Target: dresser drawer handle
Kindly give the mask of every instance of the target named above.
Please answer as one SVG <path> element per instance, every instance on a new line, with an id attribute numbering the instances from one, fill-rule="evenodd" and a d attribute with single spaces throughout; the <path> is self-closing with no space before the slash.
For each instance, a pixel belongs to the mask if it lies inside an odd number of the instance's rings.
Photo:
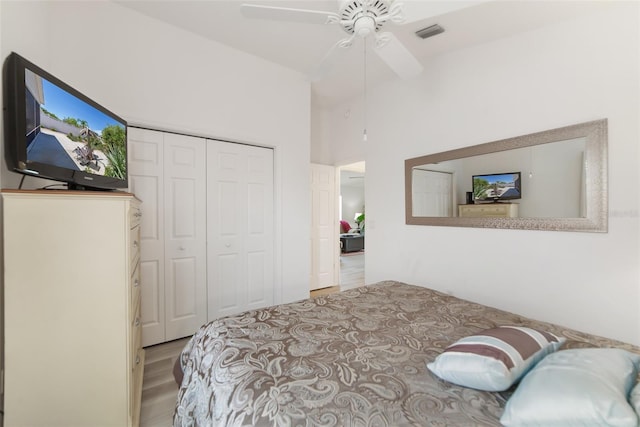
<path id="1" fill-rule="evenodd" d="M 140 357 L 141 356 L 137 355 L 135 360 L 135 364 L 138 365 L 140 362 Z"/>
<path id="2" fill-rule="evenodd" d="M 140 320 L 137 316 L 134 323 L 135 328 L 136 326 L 137 328 L 140 324 Z"/>
<path id="3" fill-rule="evenodd" d="M 134 281 L 134 287 L 138 287 L 140 284 L 139 279 L 136 278 Z"/>
<path id="4" fill-rule="evenodd" d="M 138 246 L 138 241 L 136 240 L 133 241 L 133 246 L 137 248 Z"/>

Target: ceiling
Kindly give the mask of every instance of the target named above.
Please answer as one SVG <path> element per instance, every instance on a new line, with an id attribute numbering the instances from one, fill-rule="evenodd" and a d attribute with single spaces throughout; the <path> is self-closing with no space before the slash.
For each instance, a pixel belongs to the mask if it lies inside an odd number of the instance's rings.
<path id="1" fill-rule="evenodd" d="M 340 187 L 353 187 L 364 188 L 364 179 L 366 166 L 364 161 L 341 166 L 340 167 Z"/>
<path id="2" fill-rule="evenodd" d="M 117 3 L 151 17 L 201 36 L 230 46 L 308 75 L 337 41 L 347 36 L 338 25 L 320 25 L 251 19 L 241 16 L 240 5 L 244 3 L 334 12 L 338 12 L 338 1 L 334 0 L 112 0 Z M 403 4 L 407 22 L 401 26 L 386 24 L 383 30 L 390 31 L 415 55 L 426 69 L 434 56 L 530 30 L 581 14 L 598 11 L 612 2 L 604 1 L 552 0 L 511 1 L 483 0 L 404 0 Z M 342 53 L 340 61 L 324 79 L 311 83 L 313 100 L 321 105 L 334 105 L 361 94 L 364 86 L 364 47 L 361 41 Z M 367 85 L 373 85 L 398 77 L 374 54 L 367 54 Z M 445 29 L 444 33 L 425 39 L 416 36 L 415 31 L 437 23 Z"/>

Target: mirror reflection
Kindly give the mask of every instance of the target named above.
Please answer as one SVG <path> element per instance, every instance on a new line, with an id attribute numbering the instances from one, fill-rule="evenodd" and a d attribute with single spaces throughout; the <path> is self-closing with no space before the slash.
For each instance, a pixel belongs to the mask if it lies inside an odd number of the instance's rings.
<path id="1" fill-rule="evenodd" d="M 441 162 L 436 164 L 423 164 L 412 167 L 412 211 L 414 217 L 451 217 L 469 215 L 470 211 L 461 208 L 457 205 L 496 203 L 517 204 L 509 209 L 513 217 L 536 218 L 582 218 L 586 217 L 585 204 L 585 159 L 586 139 L 582 137 L 573 139 Z"/>
<path id="2" fill-rule="evenodd" d="M 603 232 L 607 230 L 607 120 L 603 119 L 507 139 L 405 160 L 405 199 L 407 224 L 425 225 Z"/>

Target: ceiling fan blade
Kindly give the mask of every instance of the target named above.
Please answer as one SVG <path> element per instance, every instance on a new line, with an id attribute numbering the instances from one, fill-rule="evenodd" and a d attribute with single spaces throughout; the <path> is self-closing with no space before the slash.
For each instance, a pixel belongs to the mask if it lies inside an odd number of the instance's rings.
<path id="1" fill-rule="evenodd" d="M 242 14 L 248 18 L 262 19 L 284 21 L 305 23 L 318 24 L 330 24 L 339 22 L 340 18 L 336 13 L 329 12 L 301 9 L 288 8 L 265 6 L 260 5 L 242 4 L 241 9 Z"/>
<path id="2" fill-rule="evenodd" d="M 354 34 L 350 37 L 339 41 L 330 48 L 321 61 L 310 73 L 310 79 L 313 83 L 323 79 L 328 74 L 335 64 L 339 62 L 343 57 L 343 53 L 352 46 L 356 36 Z"/>
<path id="3" fill-rule="evenodd" d="M 377 24 L 383 24 L 387 22 L 390 22 L 397 25 L 404 24 L 406 21 L 406 17 L 404 13 L 404 3 L 392 3 L 389 7 L 387 13 L 381 15 L 374 18 Z"/>
<path id="4" fill-rule="evenodd" d="M 399 40 L 391 33 L 386 32 L 384 33 L 379 33 L 376 37 L 374 50 L 383 61 L 398 75 L 404 79 L 415 77 L 423 71 L 423 67 L 419 62 Z"/>

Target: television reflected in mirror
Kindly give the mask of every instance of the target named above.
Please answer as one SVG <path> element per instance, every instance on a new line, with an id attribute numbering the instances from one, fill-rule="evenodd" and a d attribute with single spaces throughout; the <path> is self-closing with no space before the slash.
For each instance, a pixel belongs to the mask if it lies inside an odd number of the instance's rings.
<path id="1" fill-rule="evenodd" d="M 521 172 L 511 172 L 509 173 L 503 173 L 476 175 L 472 175 L 472 189 L 474 202 L 485 202 L 490 201 L 497 202 L 507 200 L 511 200 L 520 199 L 522 194 L 521 185 Z"/>

